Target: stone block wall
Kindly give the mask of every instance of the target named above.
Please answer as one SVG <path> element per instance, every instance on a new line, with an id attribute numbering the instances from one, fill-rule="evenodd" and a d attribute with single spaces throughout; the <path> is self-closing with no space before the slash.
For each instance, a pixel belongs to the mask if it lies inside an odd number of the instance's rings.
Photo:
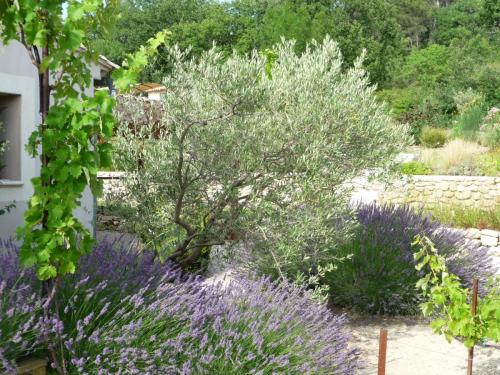
<path id="1" fill-rule="evenodd" d="M 397 204 L 406 203 L 417 205 L 431 206 L 457 204 L 469 207 L 475 207 L 483 209 L 493 209 L 500 206 L 500 177 L 470 176 L 441 176 L 434 175 L 430 176 L 412 176 L 399 181 L 379 192 L 378 201 Z"/>
<path id="2" fill-rule="evenodd" d="M 492 256 L 492 261 L 494 265 L 497 269 L 497 272 L 500 276 L 500 231 L 485 229 L 481 230 L 477 229 L 467 229 L 465 230 L 461 230 L 469 241 L 476 243 L 480 245 L 488 248 L 490 253 Z"/>

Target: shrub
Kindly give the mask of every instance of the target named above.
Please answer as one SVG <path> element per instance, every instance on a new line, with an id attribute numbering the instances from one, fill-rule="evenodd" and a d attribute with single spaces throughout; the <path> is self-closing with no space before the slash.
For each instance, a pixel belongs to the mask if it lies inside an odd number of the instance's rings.
<path id="1" fill-rule="evenodd" d="M 456 92 L 453 97 L 454 103 L 457 109 L 458 114 L 463 114 L 467 112 L 470 108 L 483 102 L 484 102 L 484 98 L 482 94 L 476 92 L 469 87 L 467 90 L 461 91 Z"/>
<path id="2" fill-rule="evenodd" d="M 476 104 L 469 108 L 464 113 L 459 116 L 458 120 L 453 129 L 453 136 L 461 138 L 467 140 L 476 140 L 482 121 L 484 113 L 483 104 Z"/>
<path id="3" fill-rule="evenodd" d="M 486 126 L 482 132 L 481 131 L 480 139 L 481 143 L 489 147 L 499 147 L 500 145 L 500 123 L 498 123 L 490 126 Z"/>
<path id="4" fill-rule="evenodd" d="M 161 128 L 157 133 L 155 125 L 140 127 L 138 132 L 132 132 L 128 118 L 120 122 L 117 135 L 115 161 L 127 170 L 126 198 L 137 206 L 136 214 L 133 219 L 142 238 L 163 257 L 172 259 L 187 269 L 202 268 L 212 246 L 237 238 L 249 239 L 266 257 L 272 247 L 278 261 L 291 254 L 305 262 L 304 252 L 309 248 L 318 259 L 324 255 L 325 243 L 336 241 L 340 234 L 327 231 L 332 213 L 343 210 L 348 196 L 344 183 L 368 168 L 384 172 L 395 164 L 395 157 L 409 141 L 405 127 L 394 124 L 384 107 L 375 100 L 374 91 L 359 61 L 351 69 L 343 70 L 338 45 L 327 37 L 322 43 L 313 42 L 304 53 L 296 55 L 293 42 L 283 42 L 274 47 L 279 60 L 275 64 L 269 54 L 232 55 L 228 57 L 216 48 L 208 50 L 199 61 L 188 60 L 185 53 L 173 46 L 167 50 L 173 65 L 173 73 L 164 78 L 169 91 L 163 98 L 165 110 Z M 139 114 L 144 110 L 131 100 L 129 111 Z M 283 266 L 268 258 L 275 268 Z"/>
<path id="5" fill-rule="evenodd" d="M 473 207 L 468 207 L 460 205 L 439 205 L 432 208 L 425 208 L 425 212 L 431 215 L 434 219 L 439 221 L 443 224 L 449 226 L 461 228 L 468 228 L 491 229 L 500 230 L 500 206 L 490 210 L 486 210 Z"/>
<path id="6" fill-rule="evenodd" d="M 421 105 L 422 101 L 422 98 L 426 96 L 427 92 L 424 95 L 422 88 L 412 86 L 411 87 L 399 88 L 390 88 L 377 91 L 377 98 L 388 103 L 392 111 L 393 116 L 395 120 L 401 123 L 408 123 L 410 134 L 417 143 L 419 142 L 419 136 L 424 125 L 432 121 L 430 114 L 423 110 Z"/>
<path id="7" fill-rule="evenodd" d="M 479 136 L 480 142 L 485 145 L 492 148 L 499 147 L 500 145 L 500 111 L 496 108 L 492 108 L 484 119 L 484 123 L 481 127 L 481 132 Z"/>
<path id="8" fill-rule="evenodd" d="M 441 147 L 445 144 L 447 139 L 447 135 L 446 130 L 442 129 L 428 127 L 424 127 L 421 132 L 420 137 L 421 144 L 426 147 L 433 148 Z"/>
<path id="9" fill-rule="evenodd" d="M 406 162 L 401 164 L 401 171 L 403 174 L 412 175 L 426 175 L 431 174 L 432 170 L 429 168 L 423 163 L 419 161 L 409 161 L 411 162 Z"/>
<path id="10" fill-rule="evenodd" d="M 346 319 L 342 316 L 334 316 L 325 306 L 312 302 L 307 291 L 287 283 L 276 283 L 264 278 L 237 277 L 228 285 L 206 283 L 201 278 L 185 274 L 170 264 L 162 265 L 152 262 L 153 253 L 128 252 L 118 242 L 102 241 L 90 256 L 84 257 L 76 274 L 63 281 L 58 297 L 58 312 L 45 319 L 33 309 L 37 302 L 28 300 L 31 317 L 15 314 L 0 321 L 1 329 L 22 318 L 24 324 L 31 319 L 40 324 L 26 325 L 36 337 L 22 336 L 20 344 L 40 351 L 53 343 L 58 356 L 65 358 L 69 374 L 91 373 L 108 374 L 123 373 L 176 374 L 241 374 L 276 373 L 354 374 L 357 366 L 357 351 L 348 347 L 348 337 L 343 326 Z M 12 342 L 15 332 L 1 330 L 0 342 L 0 370 L 9 369 L 17 353 L 12 350 Z M 40 283 L 35 278 L 17 281 L 18 288 L 4 288 L 8 301 L 19 301 L 23 287 L 33 288 L 29 282 Z M 13 265 L 18 272 L 16 247 L 10 244 L 0 255 L 5 262 L 1 267 Z M 0 305 L 0 312 L 10 309 L 9 303 Z M 12 271 L 3 282 L 16 280 Z"/>
<path id="11" fill-rule="evenodd" d="M 352 254 L 352 259 L 339 263 L 336 270 L 328 273 L 324 281 L 330 286 L 331 300 L 334 304 L 376 314 L 414 314 L 418 312 L 418 305 L 421 301 L 414 284 L 422 275 L 415 270 L 412 242 L 417 234 L 423 234 L 431 238 L 447 261 L 447 266 L 466 283 L 470 283 L 473 277 L 478 277 L 484 280 L 493 273 L 487 249 L 478 245 L 466 243 L 463 233 L 442 228 L 439 223 L 406 206 L 399 207 L 387 205 L 381 206 L 372 204 L 360 206 L 355 214 L 360 225 L 351 240 L 335 249 L 332 255 L 341 257 Z"/>
<path id="12" fill-rule="evenodd" d="M 492 176 L 500 176 L 500 147 L 495 148 L 497 149 L 491 150 L 485 154 L 480 155 L 476 158 L 483 175 Z"/>
<path id="13" fill-rule="evenodd" d="M 17 256 L 18 249 L 12 242 L 0 239 L 0 371 L 14 372 L 12 359 L 22 357 L 37 351 L 40 347 L 39 333 L 42 331 L 43 323 L 41 302 L 38 295 L 40 290 L 33 285 L 36 279 L 32 270 L 21 270 Z"/>

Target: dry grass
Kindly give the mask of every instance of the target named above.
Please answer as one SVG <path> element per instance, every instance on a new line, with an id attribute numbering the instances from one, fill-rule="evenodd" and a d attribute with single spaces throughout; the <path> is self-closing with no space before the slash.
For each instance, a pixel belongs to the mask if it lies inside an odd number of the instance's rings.
<path id="1" fill-rule="evenodd" d="M 477 158 L 478 156 L 487 152 L 488 148 L 482 146 L 474 142 L 470 142 L 459 139 L 457 139 L 447 143 L 445 146 L 439 149 L 423 149 L 419 158 L 423 163 L 431 168 L 436 174 L 470 174 L 477 166 Z"/>
<path id="2" fill-rule="evenodd" d="M 448 205 L 442 205 L 434 207 L 428 207 L 424 208 L 424 212 L 430 214 L 432 218 L 439 221 L 443 224 L 448 226 L 460 228 L 468 228 L 489 229 L 500 230 L 500 207 L 488 210 L 472 207 L 468 207 L 456 204 L 452 204 Z"/>

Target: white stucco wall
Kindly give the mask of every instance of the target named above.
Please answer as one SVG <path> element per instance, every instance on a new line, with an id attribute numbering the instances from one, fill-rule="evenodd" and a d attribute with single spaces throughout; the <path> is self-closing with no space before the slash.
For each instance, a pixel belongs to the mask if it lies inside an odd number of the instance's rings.
<path id="1" fill-rule="evenodd" d="M 23 223 L 23 214 L 27 206 L 27 202 L 33 191 L 30 180 L 39 173 L 40 161 L 32 158 L 25 152 L 24 147 L 28 140 L 29 136 L 41 119 L 39 112 L 39 100 L 38 77 L 36 69 L 31 63 L 27 52 L 19 42 L 13 42 L 7 46 L 3 46 L 0 42 L 0 93 L 19 95 L 21 99 L 20 166 L 20 180 L 0 180 L 0 208 L 12 203 L 16 206 L 11 212 L 0 216 L 0 238 L 14 237 L 16 228 Z M 81 207 L 76 210 L 75 214 L 90 231 L 94 234 L 94 199 L 89 189 L 86 189 L 81 200 Z M 92 66 L 92 73 L 95 79 L 100 79 L 100 69 L 96 66 Z M 93 85 L 86 90 L 86 94 L 90 95 L 94 89 Z"/>

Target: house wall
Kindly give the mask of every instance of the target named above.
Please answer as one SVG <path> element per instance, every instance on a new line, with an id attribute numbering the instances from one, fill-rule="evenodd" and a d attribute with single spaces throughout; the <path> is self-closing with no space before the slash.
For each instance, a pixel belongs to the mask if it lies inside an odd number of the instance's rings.
<path id="1" fill-rule="evenodd" d="M 10 178 L 0 178 L 0 209 L 11 203 L 15 203 L 15 208 L 8 213 L 0 216 L 0 238 L 14 237 L 16 228 L 23 223 L 23 214 L 27 207 L 27 203 L 33 191 L 30 180 L 39 174 L 40 166 L 40 161 L 29 156 L 24 149 L 29 137 L 41 120 L 39 112 L 39 100 L 38 77 L 36 69 L 31 63 L 27 52 L 19 42 L 13 42 L 6 46 L 0 44 L 0 94 L 17 95 L 19 103 L 19 140 L 18 145 L 20 149 L 18 154 L 19 160 L 19 178 L 14 178 L 16 173 L 5 176 Z M 81 207 L 75 211 L 75 216 L 94 234 L 94 198 L 88 188 L 84 191 L 81 201 Z M 92 73 L 95 79 L 101 79 L 99 66 L 92 66 Z M 92 85 L 84 91 L 88 96 L 93 93 L 94 87 Z"/>

